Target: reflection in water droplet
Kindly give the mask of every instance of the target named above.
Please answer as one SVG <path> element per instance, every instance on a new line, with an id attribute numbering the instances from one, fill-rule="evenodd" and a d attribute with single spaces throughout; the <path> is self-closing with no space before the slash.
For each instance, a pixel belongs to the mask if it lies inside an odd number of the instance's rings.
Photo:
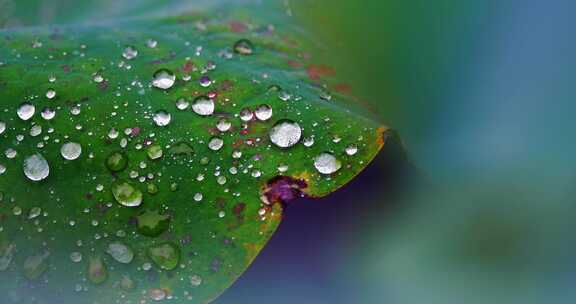
<path id="1" fill-rule="evenodd" d="M 215 105 L 213 100 L 205 96 L 200 96 L 196 98 L 195 99 L 192 105 L 192 107 L 193 111 L 199 115 L 204 116 L 208 116 L 213 114 L 214 112 Z"/>
<path id="2" fill-rule="evenodd" d="M 166 90 L 170 88 L 174 85 L 176 78 L 176 76 L 170 70 L 164 69 L 160 69 L 154 73 L 153 78 L 152 85 L 157 88 L 161 89 Z"/>
<path id="3" fill-rule="evenodd" d="M 255 112 L 255 115 L 258 120 L 265 121 L 271 118 L 273 113 L 272 108 L 268 105 L 265 104 L 258 106 Z"/>
<path id="4" fill-rule="evenodd" d="M 247 122 L 253 119 L 254 115 L 254 114 L 249 108 L 245 108 L 241 110 L 240 115 L 240 119 L 245 122 Z"/>
<path id="5" fill-rule="evenodd" d="M 50 169 L 47 160 L 40 154 L 35 154 L 30 156 L 24 160 L 24 165 L 23 169 L 25 174 L 27 178 L 33 181 L 40 181 L 48 177 Z"/>
<path id="6" fill-rule="evenodd" d="M 296 122 L 289 120 L 280 120 L 271 130 L 269 134 L 270 139 L 273 143 L 279 147 L 283 148 L 287 148 L 293 146 L 298 143 L 300 139 L 302 134 L 300 126 Z"/>
<path id="7" fill-rule="evenodd" d="M 6 129 L 6 123 L 4 121 L 0 121 L 0 135 L 4 133 Z"/>
<path id="8" fill-rule="evenodd" d="M 56 95 L 56 91 L 53 89 L 48 89 L 46 93 L 46 97 L 49 99 L 53 99 Z"/>
<path id="9" fill-rule="evenodd" d="M 69 160 L 74 160 L 78 158 L 81 155 L 82 151 L 81 145 L 77 143 L 71 142 L 70 142 L 63 145 L 62 146 L 60 151 L 63 158 Z"/>
<path id="10" fill-rule="evenodd" d="M 189 105 L 189 103 L 187 99 L 182 97 L 177 100 L 176 105 L 177 109 L 181 110 L 185 110 L 188 109 Z"/>
<path id="11" fill-rule="evenodd" d="M 133 46 L 127 46 L 123 51 L 122 55 L 125 59 L 130 60 L 131 60 L 137 57 L 138 53 L 137 49 Z"/>
<path id="12" fill-rule="evenodd" d="M 153 119 L 156 125 L 162 127 L 166 126 L 170 123 L 171 119 L 171 114 L 163 110 L 159 110 L 154 114 Z"/>
<path id="13" fill-rule="evenodd" d="M 210 141 L 208 145 L 211 150 L 216 151 L 220 150 L 223 146 L 224 145 L 224 141 L 221 138 L 217 137 L 213 137 Z"/>
<path id="14" fill-rule="evenodd" d="M 34 115 L 35 111 L 35 106 L 31 104 L 26 102 L 27 103 L 22 103 L 17 110 L 17 114 L 19 117 L 21 119 L 25 121 L 29 119 Z"/>
<path id="15" fill-rule="evenodd" d="M 117 181 L 112 186 L 112 193 L 117 202 L 126 207 L 135 207 L 139 206 L 142 202 L 142 192 L 131 185 L 127 182 L 123 181 Z"/>
<path id="16" fill-rule="evenodd" d="M 347 155 L 351 156 L 355 155 L 358 151 L 358 150 L 357 146 L 353 145 L 348 145 L 350 146 L 346 147 L 345 151 Z"/>
<path id="17" fill-rule="evenodd" d="M 45 107 L 42 111 L 41 113 L 41 117 L 46 120 L 50 120 L 54 118 L 56 113 L 54 110 L 49 107 Z"/>
<path id="18" fill-rule="evenodd" d="M 253 54 L 253 50 L 254 48 L 252 42 L 246 39 L 243 39 L 239 40 L 235 43 L 233 48 L 236 53 L 242 55 L 249 55 Z"/>
<path id="19" fill-rule="evenodd" d="M 317 170 L 322 174 L 328 175 L 336 172 L 341 169 L 341 162 L 333 155 L 330 153 L 326 152 L 321 154 L 314 159 L 314 165 Z"/>

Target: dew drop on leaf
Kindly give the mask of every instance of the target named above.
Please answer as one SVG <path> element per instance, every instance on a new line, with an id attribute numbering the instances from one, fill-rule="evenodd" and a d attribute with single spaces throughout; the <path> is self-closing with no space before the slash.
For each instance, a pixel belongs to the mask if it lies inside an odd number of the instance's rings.
<path id="1" fill-rule="evenodd" d="M 40 181 L 48 177 L 50 170 L 49 165 L 46 159 L 40 154 L 35 154 L 28 157 L 24 160 L 24 168 L 23 166 L 25 176 L 29 179 L 33 181 Z"/>
<path id="2" fill-rule="evenodd" d="M 153 119 L 156 125 L 162 127 L 166 126 L 170 123 L 171 119 L 171 114 L 163 110 L 159 110 L 154 114 Z"/>
<path id="3" fill-rule="evenodd" d="M 322 174 L 328 175 L 336 172 L 341 169 L 341 162 L 331 153 L 326 152 L 321 154 L 314 159 L 314 165 L 317 170 Z"/>
<path id="4" fill-rule="evenodd" d="M 254 48 L 252 42 L 246 39 L 243 39 L 239 40 L 235 43 L 233 48 L 235 53 L 242 55 L 251 55 L 253 54 L 253 50 Z"/>
<path id="5" fill-rule="evenodd" d="M 208 146 L 211 150 L 216 151 L 220 150 L 223 146 L 224 145 L 224 141 L 220 138 L 218 137 L 214 137 L 209 141 Z"/>
<path id="6" fill-rule="evenodd" d="M 125 59 L 130 60 L 131 60 L 137 57 L 138 55 L 138 50 L 133 46 L 127 46 L 123 51 L 122 55 Z"/>
<path id="7" fill-rule="evenodd" d="M 293 146 L 299 142 L 302 134 L 300 126 L 296 122 L 289 120 L 279 120 L 270 131 L 269 135 L 271 142 L 279 147 L 283 148 L 287 148 Z"/>
<path id="8" fill-rule="evenodd" d="M 80 144 L 73 142 L 70 142 L 63 144 L 60 151 L 63 158 L 67 160 L 74 160 L 78 158 L 81 154 L 82 152 L 82 148 Z"/>
<path id="9" fill-rule="evenodd" d="M 29 119 L 34 115 L 35 111 L 35 106 L 29 103 L 25 102 L 20 105 L 17 110 L 17 115 L 18 115 L 20 119 L 25 121 Z"/>
<path id="10" fill-rule="evenodd" d="M 114 172 L 118 172 L 123 170 L 127 167 L 128 163 L 128 159 L 126 155 L 122 152 L 114 152 L 108 156 L 106 161 L 106 165 L 108 169 Z"/>
<path id="11" fill-rule="evenodd" d="M 170 88 L 174 85 L 176 78 L 176 77 L 172 71 L 165 69 L 160 69 L 154 73 L 152 83 L 153 86 L 160 89 L 166 90 Z"/>
<path id="12" fill-rule="evenodd" d="M 213 114 L 215 108 L 214 101 L 206 96 L 199 96 L 194 99 L 192 106 L 192 110 L 197 114 L 203 116 L 209 116 Z"/>
<path id="13" fill-rule="evenodd" d="M 112 186 L 112 192 L 114 197 L 118 203 L 126 207 L 135 207 L 139 206 L 142 202 L 142 192 L 133 186 L 129 183 L 125 181 L 116 181 Z"/>

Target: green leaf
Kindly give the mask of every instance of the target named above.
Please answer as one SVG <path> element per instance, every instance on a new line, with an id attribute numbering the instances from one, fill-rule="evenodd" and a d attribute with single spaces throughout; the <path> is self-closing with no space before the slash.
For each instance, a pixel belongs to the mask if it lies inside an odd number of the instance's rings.
<path id="1" fill-rule="evenodd" d="M 44 27 L 17 27 L 0 30 L 0 152 L 0 302 L 5 303 L 54 303 L 64 300 L 71 303 L 137 303 L 167 299 L 189 303 L 206 303 L 216 298 L 242 274 L 279 226 L 285 202 L 300 196 L 322 197 L 340 188 L 367 166 L 384 144 L 387 128 L 371 118 L 370 109 L 340 91 L 346 86 L 333 77 L 330 67 L 313 55 L 320 47 L 285 13 L 286 7 L 249 4 L 208 7 L 180 15 L 107 21 L 97 25 L 67 25 Z"/>

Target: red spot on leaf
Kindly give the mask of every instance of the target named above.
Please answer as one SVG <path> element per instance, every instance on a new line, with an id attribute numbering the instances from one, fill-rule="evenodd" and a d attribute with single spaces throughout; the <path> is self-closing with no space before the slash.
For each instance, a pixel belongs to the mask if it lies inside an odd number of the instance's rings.
<path id="1" fill-rule="evenodd" d="M 335 70 L 331 67 L 324 65 L 310 65 L 307 70 L 308 76 L 310 79 L 316 81 L 323 77 L 328 76 L 334 76 L 335 72 Z"/>

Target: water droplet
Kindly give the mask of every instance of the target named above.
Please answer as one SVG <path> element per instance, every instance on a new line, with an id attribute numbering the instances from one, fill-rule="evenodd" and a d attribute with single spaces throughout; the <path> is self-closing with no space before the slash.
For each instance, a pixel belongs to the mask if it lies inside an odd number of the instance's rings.
<path id="1" fill-rule="evenodd" d="M 199 80 L 199 84 L 203 87 L 207 87 L 211 85 L 212 83 L 211 79 L 207 76 L 203 75 L 205 76 L 201 76 L 201 78 Z"/>
<path id="2" fill-rule="evenodd" d="M 121 280 L 120 282 L 120 286 L 123 290 L 128 291 L 133 290 L 136 286 L 135 282 L 127 275 L 123 275 Z"/>
<path id="3" fill-rule="evenodd" d="M 41 212 L 42 212 L 41 208 L 37 207 L 32 207 L 34 208 L 30 209 L 28 216 L 28 219 L 34 219 L 40 216 Z"/>
<path id="4" fill-rule="evenodd" d="M 99 74 L 95 74 L 93 77 L 93 81 L 97 83 L 102 83 L 104 81 L 104 77 L 103 76 Z"/>
<path id="5" fill-rule="evenodd" d="M 190 278 L 190 283 L 193 287 L 197 287 L 201 285 L 202 283 L 202 278 L 200 276 L 196 275 L 192 275 Z"/>
<path id="6" fill-rule="evenodd" d="M 156 125 L 162 127 L 166 126 L 170 123 L 171 119 L 171 114 L 163 110 L 159 110 L 154 114 L 153 119 Z"/>
<path id="7" fill-rule="evenodd" d="M 183 98 L 179 98 L 176 103 L 176 106 L 178 110 L 184 110 L 188 109 L 190 103 L 189 103 L 187 99 L 182 97 Z"/>
<path id="8" fill-rule="evenodd" d="M 253 54 L 253 50 L 254 48 L 252 42 L 246 39 L 243 39 L 239 40 L 235 43 L 233 48 L 236 53 L 242 55 L 249 55 Z"/>
<path id="9" fill-rule="evenodd" d="M 220 119 L 217 123 L 216 128 L 221 132 L 225 132 L 231 129 L 231 123 L 226 119 Z"/>
<path id="10" fill-rule="evenodd" d="M 88 278 L 92 283 L 97 285 L 105 282 L 108 276 L 108 271 L 106 266 L 104 262 L 101 257 L 97 256 L 98 257 L 92 257 L 89 262 L 87 274 Z"/>
<path id="11" fill-rule="evenodd" d="M 265 104 L 258 106 L 255 112 L 255 115 L 258 120 L 265 121 L 271 118 L 273 113 L 272 108 L 268 105 Z"/>
<path id="12" fill-rule="evenodd" d="M 287 148 L 293 146 L 298 143 L 300 139 L 302 134 L 300 126 L 296 122 L 289 120 L 280 120 L 271 130 L 269 134 L 270 139 L 273 143 L 279 147 L 283 148 Z"/>
<path id="13" fill-rule="evenodd" d="M 56 91 L 53 89 L 48 89 L 46 93 L 46 98 L 51 99 L 53 99 L 56 95 Z"/>
<path id="14" fill-rule="evenodd" d="M 355 155 L 358 151 L 358 150 L 357 146 L 353 145 L 348 145 L 350 146 L 346 147 L 345 151 L 347 155 L 351 156 Z"/>
<path id="15" fill-rule="evenodd" d="M 30 156 L 24 160 L 24 164 L 23 169 L 25 174 L 27 178 L 33 181 L 40 181 L 48 177 L 50 169 L 47 160 L 40 154 L 35 154 Z"/>
<path id="16" fill-rule="evenodd" d="M 303 142 L 304 146 L 309 147 L 313 146 L 315 142 L 315 140 L 313 136 L 309 137 L 308 137 L 303 140 Z"/>
<path id="17" fill-rule="evenodd" d="M 122 243 L 116 242 L 108 245 L 106 252 L 119 263 L 128 264 L 132 261 L 134 257 L 134 253 L 133 252 L 129 247 Z"/>
<path id="18" fill-rule="evenodd" d="M 0 121 L 0 135 L 4 133 L 6 129 L 6 123 L 4 121 Z"/>
<path id="19" fill-rule="evenodd" d="M 50 120 L 54 118 L 56 113 L 54 110 L 49 107 L 45 107 L 42 111 L 41 113 L 41 117 L 46 120 Z"/>
<path id="20" fill-rule="evenodd" d="M 113 153 L 109 155 L 106 161 L 106 165 L 108 169 L 114 172 L 118 172 L 123 170 L 127 167 L 128 163 L 128 159 L 126 155 L 124 153 L 120 152 L 113 152 Z"/>
<path id="21" fill-rule="evenodd" d="M 337 172 L 341 167 L 342 166 L 340 161 L 333 155 L 330 153 L 326 152 L 321 154 L 314 159 L 314 165 L 317 170 L 322 174 L 328 175 Z"/>
<path id="22" fill-rule="evenodd" d="M 213 100 L 205 96 L 200 96 L 196 98 L 195 98 L 193 102 L 192 107 L 193 111 L 199 115 L 204 116 L 208 116 L 213 114 L 214 112 L 215 107 L 214 102 Z"/>
<path id="23" fill-rule="evenodd" d="M 178 247 L 174 244 L 170 242 L 165 243 L 150 247 L 148 251 L 148 254 L 151 260 L 159 267 L 164 270 L 173 270 L 178 266 L 180 258 L 180 251 Z"/>
<path id="24" fill-rule="evenodd" d="M 122 55 L 125 59 L 130 60 L 131 60 L 137 57 L 138 55 L 138 50 L 133 46 L 127 46 L 123 51 Z"/>
<path id="25" fill-rule="evenodd" d="M 161 146 L 157 145 L 152 145 L 148 147 L 147 151 L 148 157 L 152 160 L 158 159 L 162 157 L 163 155 L 163 151 Z"/>
<path id="26" fill-rule="evenodd" d="M 165 290 L 158 288 L 152 288 L 148 290 L 148 295 L 152 300 L 157 301 L 161 301 L 165 299 L 167 295 Z"/>
<path id="27" fill-rule="evenodd" d="M 17 115 L 18 115 L 20 119 L 25 121 L 29 119 L 34 115 L 35 111 L 35 106 L 31 104 L 26 102 L 27 103 L 22 103 L 17 110 Z"/>
<path id="28" fill-rule="evenodd" d="M 153 78 L 152 85 L 157 88 L 161 89 L 166 90 L 170 88 L 174 85 L 176 78 L 176 77 L 172 71 L 165 69 L 160 69 L 154 73 Z"/>
<path id="29" fill-rule="evenodd" d="M 48 268 L 48 258 L 50 254 L 48 252 L 44 252 L 44 253 L 27 257 L 23 265 L 23 271 L 25 277 L 31 280 L 35 280 L 39 278 Z"/>
<path id="30" fill-rule="evenodd" d="M 156 48 L 156 47 L 158 43 L 156 40 L 152 39 L 148 39 L 146 43 L 147 47 L 152 48 Z"/>
<path id="31" fill-rule="evenodd" d="M 217 137 L 213 137 L 209 142 L 208 146 L 211 150 L 216 151 L 220 150 L 223 146 L 224 145 L 224 141 L 221 138 Z"/>
<path id="32" fill-rule="evenodd" d="M 241 110 L 240 115 L 240 119 L 245 122 L 247 122 L 253 119 L 254 115 L 254 114 L 249 108 L 245 108 Z"/>
<path id="33" fill-rule="evenodd" d="M 135 207 L 139 206 L 142 202 L 142 192 L 131 185 L 127 182 L 123 181 L 117 181 L 112 185 L 111 189 L 114 197 L 118 203 L 126 207 Z"/>
<path id="34" fill-rule="evenodd" d="M 72 252 L 70 255 L 70 260 L 75 263 L 78 263 L 82 261 L 82 254 L 79 252 Z"/>
<path id="35" fill-rule="evenodd" d="M 74 160 L 78 158 L 81 154 L 82 152 L 82 148 L 80 144 L 73 142 L 68 142 L 62 146 L 60 151 L 63 158 L 69 160 Z"/>
<path id="36" fill-rule="evenodd" d="M 170 216 L 161 214 L 156 210 L 145 210 L 137 216 L 138 230 L 139 233 L 145 236 L 152 237 L 156 237 L 166 231 L 169 227 L 170 220 Z"/>

